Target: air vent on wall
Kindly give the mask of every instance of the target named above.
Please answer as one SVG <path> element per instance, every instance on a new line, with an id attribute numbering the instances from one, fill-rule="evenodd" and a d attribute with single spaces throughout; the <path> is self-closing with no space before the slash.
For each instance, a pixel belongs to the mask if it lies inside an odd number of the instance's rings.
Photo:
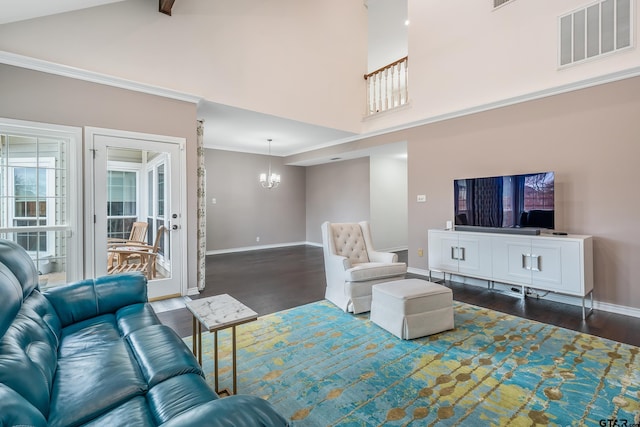
<path id="1" fill-rule="evenodd" d="M 564 66 L 579 62 L 613 52 L 632 46 L 633 37 L 632 32 L 633 0 L 605 0 L 594 3 L 565 15 L 559 18 L 559 66 Z"/>
<path id="2" fill-rule="evenodd" d="M 514 0 L 493 0 L 493 7 L 494 9 L 499 7 Z"/>

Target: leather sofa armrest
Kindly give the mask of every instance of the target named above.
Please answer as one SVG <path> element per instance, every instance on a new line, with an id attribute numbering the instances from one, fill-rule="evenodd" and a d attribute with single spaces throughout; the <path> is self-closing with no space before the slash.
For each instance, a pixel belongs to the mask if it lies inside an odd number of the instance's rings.
<path id="1" fill-rule="evenodd" d="M 370 261 L 373 262 L 389 263 L 398 262 L 398 257 L 396 253 L 391 252 L 387 252 L 369 251 L 368 253 Z"/>
<path id="2" fill-rule="evenodd" d="M 53 306 L 61 321 L 63 327 L 89 318 L 108 313 L 114 313 L 121 308 L 134 304 L 147 302 L 147 279 L 141 272 L 105 276 L 95 279 L 89 279 L 66 285 L 48 289 L 43 293 Z"/>
<path id="3" fill-rule="evenodd" d="M 43 415 L 30 403 L 14 390 L 1 383 L 0 384 L 0 426 L 18 426 L 47 427 L 47 422 Z"/>
<path id="4" fill-rule="evenodd" d="M 165 423 L 161 424 L 162 427 L 175 427 L 189 425 L 197 426 L 202 425 L 209 427 L 285 427 L 290 426 L 289 422 L 275 410 L 269 402 L 256 396 L 242 395 L 235 395 L 220 399 L 214 400 L 190 409 L 173 418 Z"/>

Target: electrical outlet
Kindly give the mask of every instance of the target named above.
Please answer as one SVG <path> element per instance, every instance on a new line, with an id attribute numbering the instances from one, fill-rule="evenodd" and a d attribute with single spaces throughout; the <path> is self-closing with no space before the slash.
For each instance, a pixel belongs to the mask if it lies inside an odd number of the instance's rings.
<path id="1" fill-rule="evenodd" d="M 423 203 L 426 202 L 426 195 L 417 195 L 417 202 Z"/>
<path id="2" fill-rule="evenodd" d="M 418 255 L 419 257 L 423 257 L 424 253 L 423 249 L 421 248 L 419 248 L 418 251 Z"/>
<path id="3" fill-rule="evenodd" d="M 260 237 L 258 237 L 260 236 L 256 237 L 256 242 L 260 242 Z"/>

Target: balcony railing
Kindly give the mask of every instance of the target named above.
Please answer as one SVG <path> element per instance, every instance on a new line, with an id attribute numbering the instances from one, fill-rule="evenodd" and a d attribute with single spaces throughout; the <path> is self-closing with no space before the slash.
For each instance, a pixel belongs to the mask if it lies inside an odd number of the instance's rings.
<path id="1" fill-rule="evenodd" d="M 365 75 L 364 78 L 367 83 L 367 114 L 368 116 L 399 107 L 408 103 L 408 56 L 407 56 Z"/>

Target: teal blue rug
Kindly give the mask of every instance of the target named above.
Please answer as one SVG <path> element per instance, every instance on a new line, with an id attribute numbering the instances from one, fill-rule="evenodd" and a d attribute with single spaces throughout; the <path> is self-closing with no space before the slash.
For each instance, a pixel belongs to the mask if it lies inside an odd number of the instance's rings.
<path id="1" fill-rule="evenodd" d="M 455 330 L 412 341 L 400 340 L 368 320 L 368 314 L 356 316 L 344 313 L 326 300 L 265 316 L 238 328 L 238 393 L 260 396 L 268 400 L 296 426 L 527 426 L 546 425 L 569 426 L 614 426 L 640 424 L 640 371 L 639 348 L 600 338 L 461 303 L 455 302 Z M 221 363 L 220 386 L 231 388 L 230 332 L 219 333 Z M 213 385 L 213 333 L 203 335 L 203 362 L 208 381 Z"/>

